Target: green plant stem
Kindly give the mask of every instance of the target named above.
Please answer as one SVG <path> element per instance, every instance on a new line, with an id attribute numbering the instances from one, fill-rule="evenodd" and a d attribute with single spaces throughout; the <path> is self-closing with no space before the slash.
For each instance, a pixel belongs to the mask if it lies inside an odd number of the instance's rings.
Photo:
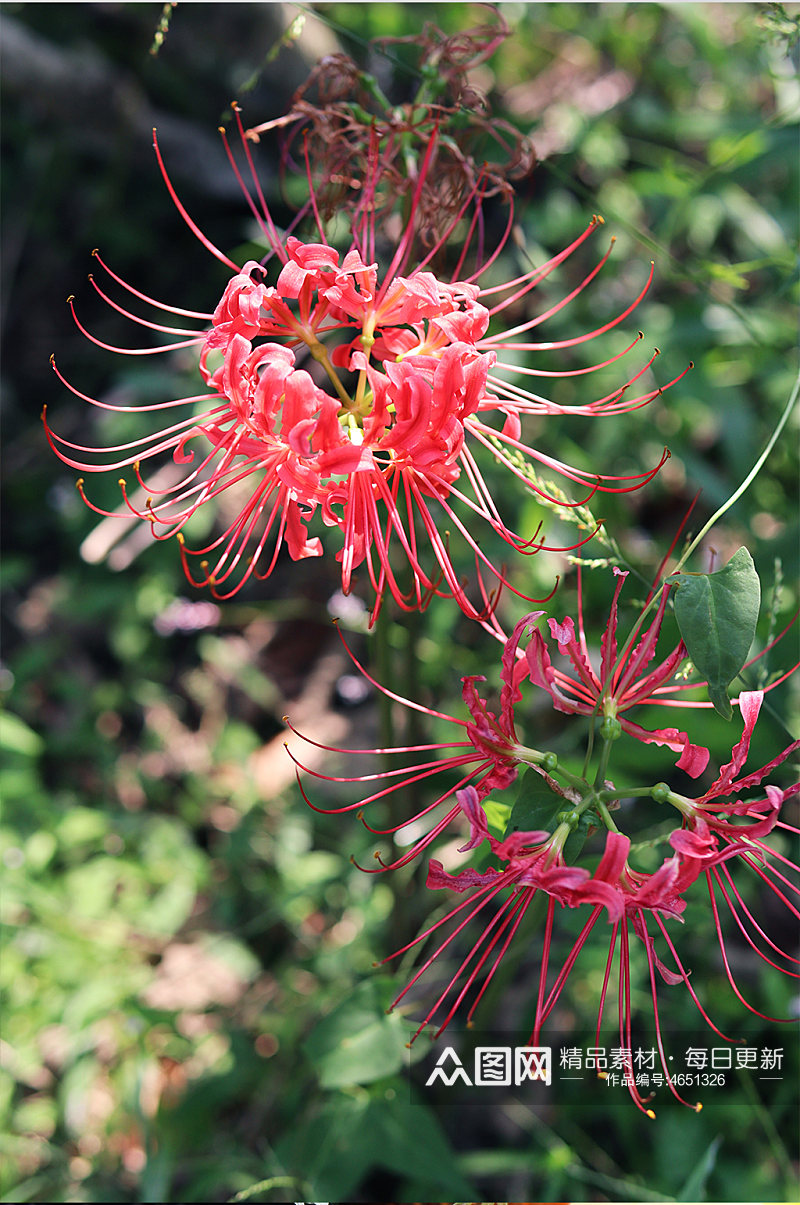
<path id="1" fill-rule="evenodd" d="M 228 1205 L 248 1200 L 261 1193 L 277 1188 L 294 1188 L 306 1196 L 311 1190 L 307 1182 L 291 1176 L 279 1176 L 265 1179 L 237 1193 L 232 1197 L 228 1199 Z"/>
<path id="2" fill-rule="evenodd" d="M 773 1154 L 785 1177 L 788 1185 L 793 1185 L 796 1179 L 794 1169 L 782 1138 L 769 1111 L 759 1096 L 750 1076 L 745 1072 L 740 1075 L 740 1080 L 750 1101 L 753 1111 L 763 1128 Z"/>
<path id="3" fill-rule="evenodd" d="M 600 751 L 599 760 L 594 782 L 595 791 L 602 787 L 604 782 L 613 742 L 606 738 Z"/>
<path id="4" fill-rule="evenodd" d="M 755 479 L 775 445 L 788 420 L 800 393 L 800 375 L 799 375 L 779 421 L 766 446 L 748 475 L 727 501 L 713 514 L 685 551 L 672 572 L 678 572 L 686 562 L 688 558 L 710 530 L 738 500 L 746 491 Z"/>
<path id="5" fill-rule="evenodd" d="M 774 447 L 788 420 L 800 394 L 800 375 L 799 375 L 776 427 L 759 457 L 748 474 L 731 496 L 709 519 L 681 556 L 671 573 L 679 572 L 690 556 L 709 532 L 731 507 L 739 500 L 754 481 Z M 630 633 L 616 664 L 615 669 L 622 663 L 638 634 L 647 616 L 656 607 L 660 591 L 656 591 L 650 601 L 643 610 Z"/>

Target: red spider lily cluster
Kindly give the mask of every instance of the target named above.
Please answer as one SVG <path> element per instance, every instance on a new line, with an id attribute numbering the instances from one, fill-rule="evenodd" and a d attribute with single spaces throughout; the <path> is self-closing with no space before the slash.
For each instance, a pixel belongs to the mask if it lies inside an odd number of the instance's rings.
<path id="1" fill-rule="evenodd" d="M 487 610 L 471 600 L 451 558 L 447 530 L 458 532 L 490 579 L 505 582 L 504 572 L 482 549 L 473 527 L 478 518 L 515 551 L 532 555 L 547 545 L 539 532 L 517 533 L 503 519 L 474 452 L 486 451 L 530 491 L 550 497 L 523 467 L 532 461 L 561 474 L 583 489 L 583 503 L 596 492 L 626 492 L 647 483 L 662 464 L 635 476 L 613 476 L 570 467 L 523 440 L 523 418 L 564 412 L 564 408 L 522 387 L 521 378 L 581 375 L 594 369 L 551 370 L 513 362 L 518 354 L 572 348 L 618 327 L 639 304 L 650 282 L 623 311 L 580 336 L 534 343 L 530 334 L 588 286 L 609 258 L 610 248 L 579 284 L 539 314 L 503 325 L 505 312 L 520 313 L 535 287 L 575 253 L 602 222 L 596 216 L 570 245 L 551 259 L 503 283 L 481 283 L 509 239 L 513 208 L 496 248 L 466 271 L 470 246 L 482 244 L 484 185 L 479 176 L 431 247 L 419 256 L 416 217 L 430 184 L 439 133 L 434 128 L 419 166 L 404 229 L 384 269 L 379 268 L 380 230 L 375 227 L 383 163 L 377 141 L 352 219 L 349 246 L 343 253 L 328 242 L 318 213 L 318 242 L 280 233 L 264 199 L 237 111 L 253 192 L 248 190 L 232 154 L 231 161 L 270 249 L 262 262 L 236 263 L 206 239 L 179 200 L 155 142 L 159 165 L 178 210 L 200 240 L 232 273 L 214 313 L 203 314 L 160 305 L 161 311 L 209 324 L 201 329 L 175 328 L 135 316 L 92 283 L 109 305 L 146 328 L 177 337 L 162 345 L 135 350 L 108 346 L 77 325 L 97 345 L 122 354 L 142 355 L 196 347 L 206 393 L 129 408 L 147 416 L 173 410 L 175 421 L 129 443 L 101 449 L 77 445 L 57 433 L 44 413 L 46 436 L 62 460 L 83 473 L 132 469 L 138 489 L 135 495 L 121 482 L 126 511 L 150 523 L 156 539 L 177 537 L 189 579 L 221 598 L 232 596 L 248 579 L 269 577 L 284 545 L 293 559 L 322 556 L 322 539 L 307 530 L 313 516 L 337 531 L 343 590 L 350 590 L 356 569 L 366 574 L 377 608 L 387 592 L 403 610 L 420 609 L 435 595 L 451 597 L 474 619 Z M 654 360 L 656 352 L 615 390 L 569 410 L 572 414 L 603 416 L 641 408 L 669 386 L 634 389 Z M 204 547 L 191 548 L 183 532 L 197 510 L 236 489 L 238 513 L 226 528 Z M 456 266 L 445 278 L 431 266 L 464 223 L 468 228 Z M 144 465 L 172 460 L 170 481 L 148 480 Z M 158 304 L 119 278 L 95 255 L 100 266 L 122 287 L 142 301 Z M 85 396 L 65 381 L 73 393 L 103 410 L 115 410 L 114 404 Z M 641 342 L 639 333 L 626 350 L 594 366 L 605 368 Z"/>
<path id="2" fill-rule="evenodd" d="M 579 639 L 572 619 L 548 620 L 551 632 L 576 671 L 575 679 L 553 671 L 539 627 L 543 611 L 524 616 L 503 644 L 499 715 L 491 711 L 472 677 L 461 680 L 469 720 L 448 716 L 385 691 L 393 699 L 461 727 L 467 740 L 371 752 L 417 755 L 414 765 L 353 777 L 313 775 L 342 783 L 377 782 L 377 791 L 338 808 L 314 808 L 331 812 L 357 811 L 369 829 L 382 837 L 413 832 L 408 848 L 392 861 L 377 853 L 374 872 L 395 869 L 418 857 L 449 829 L 467 827 L 470 834 L 457 853 L 489 850 L 497 865 L 448 872 L 436 857 L 430 860 L 426 886 L 466 897 L 386 962 L 432 938 L 439 942 L 394 1001 L 395 1006 L 477 929 L 466 956 L 447 968 L 415 1035 L 434 1022 L 440 1034 L 469 998 L 468 1024 L 536 898 L 545 899 L 546 912 L 531 1042 L 535 1045 L 587 940 L 604 913 L 612 929 L 597 1018 L 598 1039 L 615 975 L 620 1046 L 631 1049 L 631 941 L 638 941 L 645 950 L 658 1049 L 672 1095 L 685 1104 L 670 1076 L 659 1020 L 658 985 L 683 985 L 707 1025 L 727 1041 L 707 1012 L 683 962 L 667 923 L 685 919 L 688 888 L 705 875 L 723 966 L 735 995 L 752 1012 L 767 1017 L 746 1000 L 731 967 L 720 909 L 722 902 L 736 930 L 760 960 L 798 979 L 798 961 L 771 938 L 756 918 L 731 872 L 732 863 L 746 866 L 794 919 L 800 919 L 800 868 L 766 840 L 772 833 L 800 831 L 786 820 L 784 805 L 800 792 L 800 782 L 786 788 L 767 783 L 762 798 L 742 798 L 800 749 L 796 740 L 761 768 L 742 774 L 765 691 L 744 691 L 733 701 L 740 709 L 745 729 L 728 762 L 705 792 L 692 799 L 663 784 L 618 790 L 606 777 L 610 750 L 621 735 L 681 752 L 675 767 L 696 779 L 704 774 L 711 754 L 674 729 L 650 729 L 618 715 L 624 710 L 664 705 L 710 708 L 710 703 L 684 697 L 699 684 L 676 676 L 687 655 L 682 641 L 652 669 L 670 587 L 665 587 L 648 627 L 637 622 L 618 652 L 619 595 L 627 575 L 616 570 L 617 582 L 596 669 L 590 661 L 579 598 Z M 600 766 L 594 777 L 569 771 L 555 753 L 526 746 L 517 735 L 525 683 L 560 712 L 583 715 L 595 724 Z M 677 808 L 682 826 L 663 838 L 672 851 L 657 870 L 645 873 L 629 863 L 631 843 L 610 812 L 636 796 Z M 525 832 L 514 826 L 513 809 L 503 837 L 492 834 L 484 804 L 497 800 L 524 769 L 553 793 L 549 828 Z M 364 808 L 439 774 L 450 784 L 419 812 L 378 829 L 363 819 Z M 550 966 L 556 906 L 560 909 L 588 907 L 592 910 L 555 977 Z M 605 830 L 604 850 L 594 871 L 572 863 L 565 848 L 574 833 L 590 834 Z M 630 1077 L 631 1099 L 644 1114 L 656 1115 Z"/>
<path id="3" fill-rule="evenodd" d="M 425 976 L 442 976 L 418 1029 L 445 1029 L 467 1000 L 470 1020 L 535 903 L 545 903 L 532 1036 L 535 1045 L 591 935 L 604 919 L 611 931 L 597 1014 L 597 1035 L 615 994 L 621 1048 L 631 1049 L 634 950 L 643 949 L 661 1064 L 672 1094 L 684 1103 L 670 1075 L 659 1020 L 659 989 L 682 986 L 710 1028 L 719 1033 L 678 951 L 673 926 L 690 914 L 689 889 L 705 876 L 724 971 L 736 996 L 754 1013 L 734 974 L 726 943 L 729 922 L 759 959 L 797 979 L 797 962 L 758 920 L 732 872 L 741 865 L 797 920 L 800 870 L 772 842 L 793 829 L 785 812 L 800 786 L 760 785 L 800 748 L 797 740 L 756 771 L 744 770 L 764 691 L 739 693 L 743 735 L 714 782 L 694 799 L 663 782 L 619 789 L 609 777 L 613 749 L 620 738 L 669 749 L 677 771 L 703 785 L 712 753 L 679 727 L 659 727 L 652 709 L 710 707 L 684 673 L 686 643 L 657 652 L 673 596 L 660 568 L 641 613 L 623 641 L 618 635 L 621 594 L 629 573 L 619 570 L 597 656 L 585 630 L 580 572 L 576 618 L 529 612 L 506 634 L 494 607 L 501 586 L 528 598 L 481 543 L 480 530 L 492 533 L 512 552 L 530 556 L 547 547 L 541 531 L 517 531 L 492 494 L 485 463 L 503 467 L 514 486 L 575 514 L 597 493 L 626 493 L 647 484 L 664 462 L 627 477 L 573 467 L 529 442 L 526 419 L 568 414 L 599 418 L 639 410 L 683 377 L 659 387 L 648 377 L 657 350 L 603 395 L 566 408 L 525 386 L 531 380 L 582 376 L 614 365 L 642 342 L 641 331 L 622 350 L 588 367 L 551 368 L 551 358 L 617 329 L 642 302 L 654 272 L 628 306 L 578 336 L 547 340 L 536 332 L 592 284 L 609 259 L 611 247 L 554 302 L 538 305 L 535 289 L 572 259 L 604 223 L 595 214 L 567 247 L 541 264 L 500 272 L 513 256 L 514 203 L 507 178 L 526 158 L 507 126 L 492 131 L 510 155 L 505 172 L 474 158 L 465 129 L 483 135 L 493 127 L 484 107 L 468 97 L 467 65 L 480 63 L 508 30 L 499 28 L 441 42 L 426 28 L 421 38 L 455 98 L 366 113 L 363 75 L 342 55 L 324 62 L 312 77 L 318 104 L 302 89 L 288 117 L 246 131 L 234 106 L 242 150 L 225 149 L 266 248 L 263 258 L 236 262 L 207 238 L 180 200 L 154 137 L 158 166 L 181 218 L 229 274 L 216 308 L 205 313 L 159 304 L 95 257 L 116 288 L 161 312 L 155 320 L 132 313 L 91 277 L 95 292 L 117 312 L 166 340 L 137 350 L 111 346 L 90 334 L 69 302 L 78 327 L 99 348 L 135 357 L 191 349 L 202 385 L 188 396 L 129 408 L 85 395 L 54 370 L 72 393 L 104 412 L 135 411 L 151 428 L 135 440 L 103 448 L 74 444 L 42 418 L 49 444 L 64 462 L 82 473 L 129 470 L 135 487 L 120 479 L 124 513 L 148 523 L 156 540 L 176 539 L 188 579 L 222 600 L 251 580 L 269 578 L 284 548 L 293 561 L 323 556 L 323 535 L 332 531 L 345 594 L 359 582 L 372 601 L 373 623 L 387 595 L 401 611 L 423 610 L 436 597 L 448 598 L 501 642 L 499 703 L 491 705 L 475 675 L 461 679 L 465 716 L 449 716 L 398 694 L 354 663 L 390 699 L 456 729 L 457 740 L 370 750 L 412 763 L 352 776 L 311 771 L 293 751 L 304 799 L 319 812 L 357 812 L 368 830 L 401 846 L 395 854 L 378 853 L 371 874 L 397 869 L 432 851 L 426 886 L 464 897 L 391 959 L 433 938 L 434 948 L 393 1003 L 398 1006 Z M 251 148 L 262 133 L 300 120 L 309 199 L 296 222 L 282 229 L 264 198 Z M 629 801 L 676 809 L 676 828 L 661 838 L 670 851 L 656 869 L 639 869 L 636 849 L 617 823 Z M 588 729 L 586 757 L 580 770 L 520 735 L 538 709 L 549 706 Z M 374 809 L 429 782 L 440 782 L 431 800 L 379 828 Z M 552 967 L 557 908 L 589 911 L 561 966 Z M 303 770 L 360 796 L 332 808 L 312 802 L 300 778 Z M 203 547 L 191 545 L 192 518 L 217 501 L 231 518 Z M 475 561 L 477 598 L 467 587 L 449 546 L 455 532 Z M 436 842 L 455 833 L 462 844 L 446 856 L 483 861 L 447 870 Z M 538 470 L 559 473 L 582 496 L 574 502 L 540 480 Z M 576 845 L 594 839 L 601 848 L 594 868 L 576 864 Z M 628 1076 L 632 1101 L 648 1117 L 655 1113 Z M 573 552 L 598 532 L 581 518 L 583 537 L 559 552 Z M 449 966 L 450 954 L 472 937 L 467 954 Z M 81 477 L 81 496 L 101 516 L 115 514 L 89 500 Z M 501 799 L 515 782 L 519 792 L 512 806 Z M 302 217 L 311 218 L 311 234 L 298 237 Z"/>

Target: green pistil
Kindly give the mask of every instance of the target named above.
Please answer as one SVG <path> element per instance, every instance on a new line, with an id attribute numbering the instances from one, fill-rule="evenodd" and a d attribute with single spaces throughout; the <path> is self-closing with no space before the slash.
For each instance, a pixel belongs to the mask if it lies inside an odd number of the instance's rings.
<path id="1" fill-rule="evenodd" d="M 357 416 L 350 411 L 346 416 L 346 425 L 351 443 L 360 446 L 363 442 L 363 431 L 359 424 Z"/>
<path id="2" fill-rule="evenodd" d="M 551 865 L 558 855 L 563 852 L 563 848 L 572 832 L 574 826 L 567 822 L 561 822 L 555 829 L 548 842 L 549 849 L 546 859 L 546 866 Z"/>
<path id="3" fill-rule="evenodd" d="M 313 359 L 322 365 L 331 381 L 346 410 L 351 411 L 354 406 L 353 400 L 348 393 L 330 361 L 327 350 L 323 344 L 316 340 L 305 339 Z"/>

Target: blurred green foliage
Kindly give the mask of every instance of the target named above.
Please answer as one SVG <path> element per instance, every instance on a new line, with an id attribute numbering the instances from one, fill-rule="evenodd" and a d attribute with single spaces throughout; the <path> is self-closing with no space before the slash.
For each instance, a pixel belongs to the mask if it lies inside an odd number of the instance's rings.
<path id="1" fill-rule="evenodd" d="M 352 703 L 352 669 L 329 625 L 336 567 L 293 565 L 193 628 L 169 621 L 171 603 L 189 593 L 172 547 L 141 545 L 125 530 L 108 552 L 86 559 L 95 521 L 74 492 L 70 474 L 49 454 L 38 419 L 45 401 L 68 436 L 86 434 L 86 411 L 48 371 L 51 351 L 81 388 L 140 400 L 173 396 L 191 376 L 179 357 L 165 370 L 97 353 L 72 330 L 62 299 L 77 289 L 98 244 L 119 273 L 159 299 L 207 309 L 223 289 L 225 276 L 182 227 L 151 161 L 148 126 L 159 124 L 187 207 L 214 241 L 233 252 L 254 235 L 213 133 L 237 94 L 254 122 L 280 115 L 316 57 L 343 48 L 402 98 L 417 87 L 411 47 L 369 48 L 370 38 L 412 34 L 426 18 L 455 33 L 486 13 L 456 4 L 176 5 L 154 56 L 161 4 L 3 4 L 4 392 L 7 400 L 2 751 L 3 1064 L 0 1073 L 0 1201 L 222 1201 L 266 1179 L 266 1199 L 416 1200 L 473 1195 L 572 1200 L 780 1200 L 795 1197 L 794 1084 L 736 1110 L 665 1111 L 644 1138 L 636 1110 L 447 1107 L 411 1099 L 402 1070 L 410 1020 L 383 1013 L 400 982 L 372 964 L 416 935 L 431 908 L 418 875 L 365 876 L 349 860 L 370 864 L 376 839 L 348 817 L 319 816 L 304 805 L 283 749 L 283 712 L 326 745 L 377 745 L 376 699 Z M 633 320 L 659 348 L 658 381 L 694 370 L 646 411 L 600 422 L 558 420 L 534 430 L 549 451 L 584 467 L 654 464 L 666 442 L 673 456 L 650 488 L 594 508 L 632 562 L 653 571 L 696 490 L 701 489 L 694 529 L 733 493 L 776 424 L 796 376 L 797 50 L 796 5 L 503 4 L 513 34 L 475 77 L 501 114 L 531 136 L 542 161 L 517 192 L 518 253 L 521 266 L 559 250 L 596 211 L 618 241 L 602 278 L 551 325 L 552 338 L 601 325 L 637 292 L 654 258 L 657 281 Z M 754 554 L 765 598 L 756 641 L 761 647 L 797 607 L 796 425 L 710 540 L 721 564 L 742 544 Z M 498 647 L 443 603 L 410 628 L 389 629 L 387 669 L 402 684 L 412 643 L 419 654 L 414 696 L 458 714 L 461 674 L 484 672 L 496 684 Z M 681 937 L 718 1025 L 729 1033 L 742 1013 L 711 950 L 710 928 L 694 920 Z M 775 756 L 798 709 L 791 683 L 774 692 L 753 746 L 753 766 Z M 590 1025 L 606 951 L 597 948 L 578 962 L 570 987 L 573 1024 Z M 518 585 L 543 594 L 566 571 L 552 614 L 573 613 L 574 579 L 562 558 L 538 556 Z M 742 973 L 755 1008 L 787 1016 L 793 992 L 779 974 L 746 967 Z M 494 1019 L 522 1024 L 533 985 L 505 974 L 486 1002 Z M 531 499 L 502 497 L 510 518 L 559 538 L 570 530 Z M 734 727 L 703 711 L 691 734 L 726 761 Z M 610 572 L 584 573 L 587 621 L 606 621 Z M 129 337 L 125 325 L 95 309 L 95 331 L 112 343 Z M 358 607 L 343 622 L 358 653 L 372 656 Z M 543 739 L 570 741 L 552 711 L 533 715 Z M 585 400 L 586 377 L 558 382 L 557 401 Z M 793 631 L 770 655 L 770 672 L 793 664 Z M 546 283 L 542 305 L 579 281 L 570 270 Z M 640 749 L 620 745 L 619 777 L 639 772 Z M 281 207 L 276 162 L 264 157 L 265 186 Z M 670 773 L 673 759 L 653 750 L 653 781 Z M 776 1026 L 761 1022 L 755 1036 L 777 1046 Z M 344 788 L 330 787 L 326 806 L 351 802 Z M 665 999 L 665 1019 L 675 1022 L 686 1003 Z M 596 352 L 576 347 L 571 364 L 587 366 Z M 513 623 L 520 605 L 506 596 L 501 617 Z M 608 337 L 608 356 L 621 349 L 627 330 Z M 331 757 L 325 772 L 352 772 Z"/>

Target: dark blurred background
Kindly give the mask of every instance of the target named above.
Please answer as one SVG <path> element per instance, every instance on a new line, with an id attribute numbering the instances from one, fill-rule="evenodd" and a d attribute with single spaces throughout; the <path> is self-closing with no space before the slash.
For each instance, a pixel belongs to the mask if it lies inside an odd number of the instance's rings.
<path id="1" fill-rule="evenodd" d="M 173 545 L 155 545 L 132 524 L 104 522 L 81 503 L 72 473 L 50 453 L 39 422 L 43 404 L 60 433 L 80 443 L 124 442 L 136 429 L 96 417 L 53 376 L 49 356 L 82 392 L 131 404 L 177 397 L 195 387 L 191 364 L 181 356 L 124 358 L 96 349 L 76 331 L 64 300 L 74 292 L 80 316 L 101 340 L 134 347 L 139 335 L 86 284 L 95 246 L 124 280 L 167 304 L 213 310 L 227 275 L 186 229 L 165 190 L 152 153 L 152 126 L 186 208 L 215 244 L 237 259 L 256 234 L 216 132 L 237 97 L 249 125 L 280 116 L 318 58 L 344 49 L 403 101 L 418 82 L 410 47 L 369 48 L 370 38 L 413 34 L 428 19 L 455 33 L 486 19 L 486 9 L 463 4 L 2 4 L 2 375 L 5 436 L 2 773 L 5 940 L 0 1199 L 7 1201 L 218 1201 L 266 1181 L 252 1199 L 413 1200 L 464 1196 L 584 1200 L 784 1200 L 796 1196 L 796 1095 L 790 1074 L 763 1101 L 754 1086 L 736 1107 L 664 1111 L 655 1124 L 624 1108 L 411 1103 L 402 1070 L 406 1029 L 381 1011 L 401 982 L 378 980 L 372 963 L 413 936 L 430 910 L 421 875 L 363 876 L 348 858 L 369 859 L 375 842 L 353 818 L 321 818 L 303 804 L 284 747 L 284 713 L 322 744 L 369 747 L 379 742 L 376 698 L 354 671 L 329 622 L 338 613 L 356 651 L 371 658 L 363 603 L 339 598 L 333 559 L 279 565 L 276 575 L 218 607 L 186 584 Z M 599 325 L 637 293 L 654 258 L 656 284 L 604 356 L 642 327 L 663 383 L 694 362 L 693 372 L 646 411 L 601 422 L 549 422 L 533 429 L 545 450 L 584 467 L 649 466 L 668 443 L 672 458 L 651 487 L 597 509 L 629 558 L 653 568 L 699 488 L 694 530 L 736 489 L 776 425 L 796 378 L 797 6 L 763 4 L 557 4 L 501 5 L 513 33 L 473 81 L 535 145 L 540 164 L 518 188 L 517 217 L 527 252 L 534 260 L 561 249 L 597 211 L 617 240 L 610 266 L 551 329 L 554 339 Z M 758 647 L 786 624 L 798 603 L 796 423 L 788 427 L 758 479 L 710 537 L 719 564 L 743 543 L 754 553 L 764 592 Z M 409 631 L 397 623 L 388 630 L 393 684 L 403 683 L 411 640 L 420 660 L 416 697 L 458 715 L 461 674 L 497 675 L 497 645 L 442 603 Z M 701 906 L 681 936 L 721 1029 L 734 1032 L 743 1010 L 731 993 Z M 735 958 L 748 999 L 763 1013 L 790 1015 L 793 988 L 740 947 Z M 792 684 L 774 691 L 753 743 L 752 767 L 776 755 L 798 714 Z M 577 964 L 563 1026 L 591 1026 L 604 950 Z M 540 555 L 519 584 L 534 595 L 565 575 L 553 614 L 571 613 L 575 581 L 564 559 Z M 691 735 L 724 763 L 740 729 L 704 711 Z M 275 143 L 258 147 L 259 173 L 278 220 L 288 221 Z M 523 969 L 490 1020 L 513 1028 L 536 990 Z M 603 624 L 611 591 L 608 572 L 585 573 L 586 613 Z M 795 630 L 752 673 L 776 674 L 797 660 Z M 502 498 L 516 522 L 557 524 L 530 500 Z M 120 499 L 114 475 L 91 483 L 94 499 L 114 510 Z M 586 400 L 586 377 L 564 380 L 553 395 L 565 403 Z M 751 1016 L 754 1041 L 779 1046 L 785 1031 Z M 317 752 L 303 755 L 328 772 L 361 773 Z M 684 1024 L 688 1000 L 666 1000 L 667 1023 Z M 671 758 L 653 750 L 654 778 L 670 775 Z M 536 721 L 556 741 L 561 729 L 545 709 Z M 603 358 L 591 347 L 574 352 L 574 366 Z M 520 605 L 505 598 L 501 618 L 513 625 Z M 776 913 L 779 936 L 791 944 L 792 928 Z M 355 1045 L 343 1071 L 342 1036 Z M 637 774 L 638 748 L 621 765 Z"/>

